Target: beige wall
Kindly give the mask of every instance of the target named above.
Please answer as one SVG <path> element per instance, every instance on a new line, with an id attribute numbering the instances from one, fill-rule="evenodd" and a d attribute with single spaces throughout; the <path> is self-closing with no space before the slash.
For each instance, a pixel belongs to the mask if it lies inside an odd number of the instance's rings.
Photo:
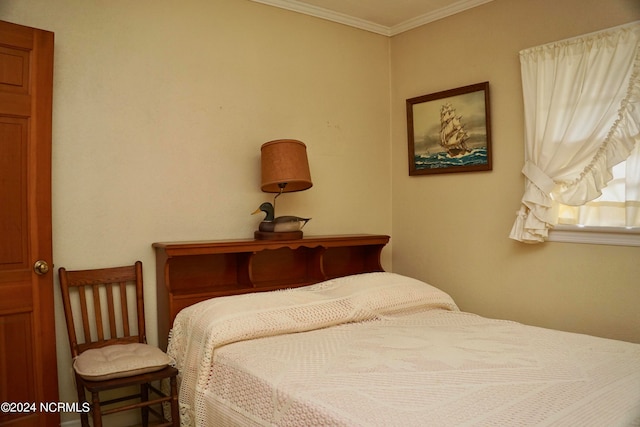
<path id="1" fill-rule="evenodd" d="M 259 145 L 271 139 L 296 138 L 306 142 L 314 186 L 308 191 L 281 196 L 278 203 L 278 213 L 313 217 L 305 229 L 306 234 L 391 233 L 390 124 L 388 37 L 244 0 L 118 0 L 106 2 L 79 0 L 1 0 L 0 19 L 56 32 L 53 145 L 53 223 L 55 265 L 75 269 L 143 262 L 149 341 L 156 342 L 155 299 L 155 258 L 150 244 L 157 241 L 239 238 L 251 238 L 261 218 L 249 214 L 273 196 L 259 191 Z M 59 308 L 57 315 L 59 374 L 62 401 L 75 401 L 64 321 Z M 390 268 L 390 249 L 384 262 Z M 66 413 L 62 421 L 76 418 Z"/>
<path id="2" fill-rule="evenodd" d="M 508 237 L 523 191 L 523 113 L 518 52 L 525 48 L 610 27 L 640 19 L 640 2 L 633 0 L 496 0 L 481 6 L 394 37 L 391 46 L 392 85 L 393 219 L 393 271 L 421 278 L 449 292 L 464 310 L 491 317 L 506 318 L 536 325 L 640 342 L 640 248 L 558 243 L 548 243 L 532 246 L 512 241 Z M 484 81 L 490 81 L 494 171 L 408 177 L 405 99 Z"/>

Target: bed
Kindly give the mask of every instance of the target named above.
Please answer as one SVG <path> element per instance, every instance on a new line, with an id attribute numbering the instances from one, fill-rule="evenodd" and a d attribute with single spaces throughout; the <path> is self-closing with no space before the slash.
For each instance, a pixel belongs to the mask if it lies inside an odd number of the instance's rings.
<path id="1" fill-rule="evenodd" d="M 174 320 L 167 350 L 179 369 L 181 422 L 185 426 L 543 426 L 640 426 L 640 345 L 595 337 L 534 327 L 503 320 L 490 319 L 460 311 L 450 296 L 435 287 L 415 279 L 393 273 L 377 271 L 337 277 L 299 288 L 212 298 L 181 309 Z"/>

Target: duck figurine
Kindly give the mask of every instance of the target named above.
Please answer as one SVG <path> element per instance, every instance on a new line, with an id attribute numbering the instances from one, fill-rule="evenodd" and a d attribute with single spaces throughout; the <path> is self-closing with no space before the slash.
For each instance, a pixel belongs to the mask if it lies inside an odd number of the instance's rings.
<path id="1" fill-rule="evenodd" d="M 272 204 L 267 202 L 261 204 L 257 210 L 251 214 L 256 214 L 261 212 L 265 212 L 265 217 L 259 225 L 259 231 L 264 232 L 296 232 L 302 229 L 311 218 L 303 218 L 295 216 L 281 216 L 276 218 L 274 212 L 274 208 Z"/>

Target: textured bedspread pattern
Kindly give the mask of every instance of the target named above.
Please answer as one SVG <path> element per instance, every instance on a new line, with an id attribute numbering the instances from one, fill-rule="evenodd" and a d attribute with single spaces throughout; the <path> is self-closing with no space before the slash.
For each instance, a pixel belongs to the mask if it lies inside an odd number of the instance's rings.
<path id="1" fill-rule="evenodd" d="M 195 416 L 204 410 L 204 395 L 209 391 L 213 379 L 211 371 L 214 353 L 218 348 L 234 342 L 275 335 L 306 331 L 347 323 L 373 320 L 385 315 L 428 309 L 458 310 L 457 306 L 449 296 L 436 288 L 414 279 L 390 273 L 370 273 L 331 280 L 307 287 L 263 293 L 217 298 L 198 303 L 181 311 L 175 319 L 167 351 L 176 361 L 176 366 L 180 372 L 180 396 L 181 424 L 188 426 L 195 425 Z"/>
<path id="2" fill-rule="evenodd" d="M 457 426 L 640 426 L 640 345 L 527 326 L 508 321 L 489 319 L 459 311 L 448 295 L 422 282 L 390 273 L 372 273 L 333 280 L 307 288 L 209 301 L 187 309 L 176 318 L 169 353 L 177 359 L 182 378 L 180 397 L 182 424 L 208 426 Z"/>

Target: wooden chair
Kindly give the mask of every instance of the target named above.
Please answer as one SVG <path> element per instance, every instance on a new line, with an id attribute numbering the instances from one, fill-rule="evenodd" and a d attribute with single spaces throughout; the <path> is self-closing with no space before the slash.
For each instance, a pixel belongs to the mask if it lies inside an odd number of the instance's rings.
<path id="1" fill-rule="evenodd" d="M 142 424 L 147 427 L 150 413 L 157 416 L 161 423 L 153 426 L 179 426 L 179 416 L 176 379 L 178 370 L 170 366 L 171 358 L 158 348 L 146 344 L 143 295 L 142 263 L 138 261 L 133 265 L 129 266 L 88 270 L 68 271 L 64 268 L 59 268 L 59 275 L 66 321 L 73 363 L 80 410 L 90 407 L 93 415 L 93 427 L 102 427 L 102 416 L 123 411 L 140 408 L 142 413 Z M 128 387 L 130 393 L 132 386 L 139 386 L 139 393 L 100 401 L 100 392 Z M 168 379 L 170 392 L 165 394 L 153 385 Z M 157 408 L 158 404 L 171 409 L 171 421 L 167 420 Z M 82 426 L 89 426 L 88 412 L 81 412 Z M 87 402 L 85 389 L 91 393 L 91 403 Z M 81 319 L 83 327 L 76 329 L 75 322 Z M 117 407 L 102 408 L 115 403 L 122 403 Z M 80 334 L 84 339 L 78 340 Z"/>

